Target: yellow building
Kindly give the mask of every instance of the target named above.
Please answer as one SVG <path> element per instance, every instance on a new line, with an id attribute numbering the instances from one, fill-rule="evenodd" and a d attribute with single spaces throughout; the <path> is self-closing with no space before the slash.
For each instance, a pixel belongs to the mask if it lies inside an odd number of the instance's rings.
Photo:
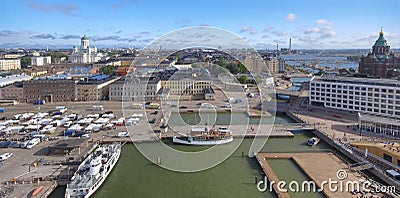
<path id="1" fill-rule="evenodd" d="M 368 153 L 371 153 L 386 160 L 386 161 L 390 162 L 395 165 L 399 166 L 400 164 L 400 144 L 396 142 L 385 143 L 367 142 L 354 142 L 349 144 L 352 146 L 363 150 L 364 150 L 368 149 Z"/>

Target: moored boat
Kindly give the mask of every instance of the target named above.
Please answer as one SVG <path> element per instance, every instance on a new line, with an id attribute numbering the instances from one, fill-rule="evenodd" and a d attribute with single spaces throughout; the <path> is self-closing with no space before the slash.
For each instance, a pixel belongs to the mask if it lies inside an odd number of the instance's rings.
<path id="1" fill-rule="evenodd" d="M 78 170 L 74 174 L 70 182 L 67 186 L 65 194 L 66 198 L 82 197 L 86 198 L 91 196 L 102 184 L 110 173 L 117 162 L 120 156 L 121 150 L 121 143 L 113 143 L 115 144 L 103 145 L 98 148 L 92 153 L 79 165 Z"/>
<path id="2" fill-rule="evenodd" d="M 307 144 L 310 146 L 314 146 L 318 144 L 320 140 L 320 139 L 316 137 L 311 137 L 313 138 L 308 139 Z"/>
<path id="3" fill-rule="evenodd" d="M 207 146 L 225 144 L 232 142 L 233 140 L 232 132 L 228 129 L 225 127 L 221 127 L 216 130 L 212 128 L 213 129 L 208 129 L 208 127 L 203 127 L 205 128 L 192 128 L 190 133 L 188 135 L 176 136 L 173 137 L 173 142 L 177 144 L 194 145 L 200 145 Z"/>

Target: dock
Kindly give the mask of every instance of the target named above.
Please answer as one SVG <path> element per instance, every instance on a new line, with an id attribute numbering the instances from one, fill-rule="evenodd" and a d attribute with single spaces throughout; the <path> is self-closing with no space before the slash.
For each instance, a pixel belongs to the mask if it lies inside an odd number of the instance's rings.
<path id="1" fill-rule="evenodd" d="M 350 182 L 362 180 L 366 180 L 363 176 L 356 172 L 353 172 L 349 170 L 347 165 L 332 152 L 312 152 L 308 153 L 258 153 L 256 156 L 257 161 L 265 174 L 268 178 L 269 182 L 273 181 L 277 184 L 280 180 L 268 163 L 267 159 L 292 159 L 311 181 L 314 181 L 317 189 L 321 189 L 321 185 L 325 181 L 331 180 L 339 182 L 338 187 L 340 187 L 340 182 L 343 182 L 343 189 L 346 189 L 346 182 Z M 362 192 L 356 193 L 344 190 L 331 191 L 325 186 L 322 192 L 326 197 L 359 197 Z M 290 197 L 288 192 L 280 192 L 274 184 L 273 188 L 278 197 Z M 346 177 L 343 179 L 339 179 L 337 175 L 339 170 L 346 171 Z M 372 195 L 371 193 L 367 193 L 363 196 Z M 317 162 L 319 166 L 315 166 Z M 284 181 L 288 183 L 291 181 Z"/>

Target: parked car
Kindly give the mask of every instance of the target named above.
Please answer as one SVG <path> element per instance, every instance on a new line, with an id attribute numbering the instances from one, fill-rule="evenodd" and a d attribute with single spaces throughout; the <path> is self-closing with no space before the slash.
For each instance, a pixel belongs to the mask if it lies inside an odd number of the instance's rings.
<path id="1" fill-rule="evenodd" d="M 13 142 L 7 147 L 12 148 L 20 148 L 20 142 Z"/>
<path id="2" fill-rule="evenodd" d="M 11 143 L 11 141 L 4 141 L 0 143 L 0 148 L 8 148 Z"/>
<path id="3" fill-rule="evenodd" d="M 31 149 L 32 148 L 38 144 L 40 143 L 40 139 L 39 138 L 35 138 L 31 140 L 30 140 L 26 147 L 27 149 Z"/>
<path id="4" fill-rule="evenodd" d="M 129 133 L 127 132 L 119 132 L 117 135 L 117 137 L 129 137 Z"/>
<path id="5" fill-rule="evenodd" d="M 150 124 L 154 124 L 155 123 L 157 119 L 155 118 L 151 119 L 149 122 Z"/>
<path id="6" fill-rule="evenodd" d="M 41 105 L 45 104 L 45 100 L 36 100 L 32 103 L 35 105 Z"/>
<path id="7" fill-rule="evenodd" d="M 203 103 L 202 102 L 201 107 L 206 108 L 212 108 L 210 109 L 215 108 L 216 108 L 216 106 L 212 104 L 208 103 Z"/>
<path id="8" fill-rule="evenodd" d="M 5 153 L 1 155 L 0 156 L 0 161 L 3 161 L 9 158 L 14 154 L 12 153 Z"/>

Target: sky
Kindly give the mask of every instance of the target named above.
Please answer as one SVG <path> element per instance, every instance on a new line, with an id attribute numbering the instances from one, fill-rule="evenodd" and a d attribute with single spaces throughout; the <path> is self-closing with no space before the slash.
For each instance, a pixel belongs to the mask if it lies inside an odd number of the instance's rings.
<path id="1" fill-rule="evenodd" d="M 392 48 L 400 48 L 400 26 L 398 20 L 400 16 L 400 0 L 249 0 L 245 1 L 225 0 L 204 0 L 200 1 L 190 0 L 173 1 L 139 0 L 94 1 L 70 0 L 61 1 L 39 0 L 9 0 L 2 2 L 2 11 L 0 19 L 0 48 L 71 48 L 75 45 L 79 46 L 81 37 L 85 34 L 89 37 L 91 46 L 104 47 L 144 47 L 150 42 L 172 31 L 187 27 L 198 26 L 205 26 L 221 28 L 242 38 L 257 49 L 275 49 L 277 44 L 281 47 L 288 47 L 290 38 L 292 38 L 292 49 L 340 49 L 344 48 L 369 49 L 378 37 L 382 26 L 386 40 Z"/>

